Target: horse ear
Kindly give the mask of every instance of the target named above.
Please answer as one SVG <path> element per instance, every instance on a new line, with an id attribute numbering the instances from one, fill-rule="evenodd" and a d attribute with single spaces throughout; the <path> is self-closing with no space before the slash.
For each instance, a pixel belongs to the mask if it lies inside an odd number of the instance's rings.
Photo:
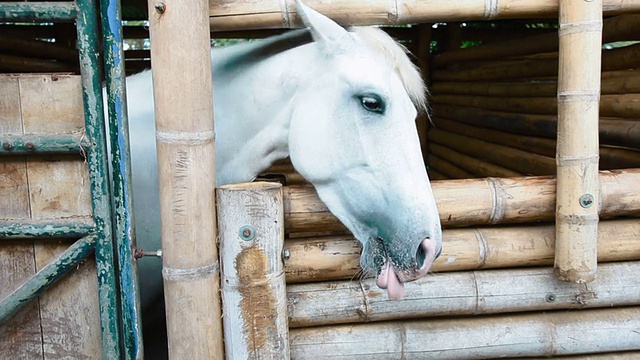
<path id="1" fill-rule="evenodd" d="M 326 51 L 332 54 L 338 52 L 342 52 L 346 43 L 352 39 L 348 31 L 334 21 L 314 10 L 303 4 L 300 0 L 296 0 L 296 6 L 299 14 L 303 22 L 310 30 L 314 41 L 322 45 Z"/>

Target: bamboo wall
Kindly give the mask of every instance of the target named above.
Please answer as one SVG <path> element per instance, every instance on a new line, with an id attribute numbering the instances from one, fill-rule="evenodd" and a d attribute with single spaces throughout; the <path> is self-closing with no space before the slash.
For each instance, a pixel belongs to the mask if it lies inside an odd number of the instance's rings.
<path id="1" fill-rule="evenodd" d="M 437 54 L 432 63 L 431 84 L 433 117 L 429 135 L 429 169 L 433 178 L 499 177 L 525 175 L 554 175 L 556 170 L 556 149 L 558 66 L 558 41 L 556 32 L 517 39 L 489 43 L 464 49 L 457 49 Z M 635 29 L 640 25 L 640 15 L 623 15 L 604 20 L 603 42 L 617 47 L 602 51 L 601 89 L 599 131 L 600 137 L 600 170 L 640 167 L 640 45 L 632 42 L 640 39 Z"/>

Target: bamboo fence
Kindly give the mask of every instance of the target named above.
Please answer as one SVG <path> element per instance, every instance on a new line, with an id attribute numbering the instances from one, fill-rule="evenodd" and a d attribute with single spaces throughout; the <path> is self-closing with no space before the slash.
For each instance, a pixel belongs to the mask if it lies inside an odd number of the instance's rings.
<path id="1" fill-rule="evenodd" d="M 547 18 L 556 17 L 558 13 L 558 2 L 551 0 L 528 1 L 516 0 L 508 0 L 497 2 L 487 2 L 483 0 L 469 0 L 453 2 L 445 2 L 434 0 L 413 0 L 398 2 L 378 1 L 334 1 L 328 2 L 316 0 L 308 0 L 307 5 L 344 25 L 390 25 L 454 21 L 487 20 L 514 18 Z M 209 11 L 211 28 L 216 31 L 244 30 L 274 28 L 292 28 L 300 25 L 293 1 L 268 0 L 264 1 L 252 0 L 211 1 Z M 636 12 L 640 9 L 640 1 L 634 0 L 621 1 L 617 0 L 605 0 L 604 5 L 605 15 L 611 15 Z"/>
<path id="2" fill-rule="evenodd" d="M 556 192 L 556 180 L 552 177 L 522 177 L 518 178 L 500 178 L 468 179 L 449 181 L 433 181 L 432 187 L 442 223 L 444 228 L 509 223 L 523 223 L 543 221 L 552 221 L 554 217 Z M 288 233 L 305 232 L 324 232 L 345 230 L 343 226 L 326 208 L 312 188 L 293 186 L 285 188 L 284 196 L 285 218 L 285 229 Z M 637 185 L 640 178 L 640 169 L 600 171 L 600 187 L 599 194 L 600 202 L 597 207 L 601 218 L 606 219 L 622 216 L 640 216 L 640 189 Z"/>
<path id="3" fill-rule="evenodd" d="M 443 230 L 443 252 L 433 265 L 433 272 L 465 271 L 483 269 L 510 268 L 536 266 L 551 266 L 554 261 L 555 230 L 553 225 L 520 225 L 516 226 L 448 229 Z M 359 259 L 360 247 L 357 241 L 350 236 L 336 236 L 334 237 L 318 237 L 294 239 L 287 240 L 285 247 L 289 250 L 290 256 L 285 265 L 288 283 L 298 283 L 335 280 L 356 280 L 360 276 Z M 636 219 L 601 221 L 599 232 L 598 257 L 600 262 L 640 260 L 640 245 L 637 240 L 640 233 L 640 225 Z"/>

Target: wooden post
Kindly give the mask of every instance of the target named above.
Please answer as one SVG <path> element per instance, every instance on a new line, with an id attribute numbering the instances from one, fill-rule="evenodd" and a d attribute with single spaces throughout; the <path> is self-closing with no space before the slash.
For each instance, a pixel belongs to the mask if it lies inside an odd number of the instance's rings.
<path id="1" fill-rule="evenodd" d="M 555 272 L 559 279 L 571 282 L 590 282 L 595 279 L 597 263 L 598 197 L 598 171 L 599 149 L 598 128 L 600 85 L 602 23 L 602 0 L 587 1 L 561 0 L 560 4 L 558 105 L 557 166 Z"/>
<path id="2" fill-rule="evenodd" d="M 208 19 L 208 1 L 204 0 L 186 2 L 175 0 L 149 1 L 151 51 L 153 74 L 161 217 L 162 223 L 163 272 L 166 307 L 169 357 L 173 359 L 223 359 L 223 351 L 219 289 L 219 268 L 216 241 L 216 220 L 214 195 L 215 181 L 212 81 Z"/>
<path id="3" fill-rule="evenodd" d="M 280 184 L 258 182 L 223 186 L 217 189 L 222 271 L 225 347 L 227 359 L 289 359 L 288 321 L 286 289 L 283 256 L 284 238 L 284 226 L 283 191 Z"/>

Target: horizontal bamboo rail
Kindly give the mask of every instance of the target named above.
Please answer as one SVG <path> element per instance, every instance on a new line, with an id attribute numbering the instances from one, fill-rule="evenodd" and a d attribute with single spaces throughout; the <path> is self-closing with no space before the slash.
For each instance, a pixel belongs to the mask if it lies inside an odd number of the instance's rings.
<path id="1" fill-rule="evenodd" d="M 517 97 L 475 96 L 461 95 L 437 94 L 433 96 L 433 103 L 460 106 L 467 106 L 506 112 L 551 115 L 557 114 L 558 109 L 556 97 L 531 97 L 527 98 Z M 602 95 L 599 104 L 600 116 L 605 117 L 640 118 L 640 93 L 636 94 L 626 94 Z"/>
<path id="2" fill-rule="evenodd" d="M 479 139 L 488 142 L 503 145 L 533 153 L 549 157 L 554 157 L 556 152 L 556 143 L 555 139 L 531 136 L 524 136 L 491 129 L 482 128 L 477 126 L 468 125 L 463 123 L 438 117 L 433 117 L 432 122 L 437 129 Z M 635 145 L 639 148 L 634 150 L 611 147 L 600 145 L 600 169 L 605 170 L 640 167 L 640 141 Z M 481 161 L 476 158 L 470 157 L 469 161 L 463 162 L 457 161 L 456 164 L 462 168 L 471 170 L 479 166 L 470 160 Z M 500 171 L 483 173 L 484 176 L 495 176 L 499 177 L 504 176 Z M 630 125 L 631 130 L 635 129 L 640 137 L 640 126 L 631 127 Z M 439 151 L 433 142 L 430 146 L 437 152 Z M 435 164 L 429 164 L 437 168 Z M 629 136 L 634 132 L 630 131 Z M 627 139 L 631 141 L 634 139 Z"/>
<path id="3" fill-rule="evenodd" d="M 500 42 L 498 42 L 460 49 L 440 54 L 434 57 L 432 62 L 432 66 L 437 67 L 441 67 L 451 63 L 463 61 L 467 62 L 485 59 L 494 59 L 498 58 L 557 51 L 559 44 L 557 32 L 552 32 Z M 637 40 L 637 30 L 640 25 L 640 14 L 625 14 L 605 20 L 603 23 L 603 43 L 607 43 L 624 40 Z"/>
<path id="4" fill-rule="evenodd" d="M 352 323 L 423 318 L 439 316 L 457 316 L 565 309 L 577 309 L 619 306 L 640 305 L 640 281 L 636 278 L 640 268 L 640 261 L 603 263 L 599 268 L 598 279 L 587 287 L 559 281 L 550 267 L 494 270 L 467 271 L 431 274 L 414 282 L 406 284 L 406 296 L 402 302 L 388 300 L 384 290 L 377 288 L 374 279 L 333 282 L 324 282 L 289 285 L 287 291 L 290 312 L 289 327 L 319 326 Z"/>
<path id="5" fill-rule="evenodd" d="M 443 272 L 535 266 L 551 266 L 554 261 L 554 249 L 555 229 L 553 225 L 518 225 L 520 226 L 450 229 L 443 230 L 443 253 L 433 264 L 433 272 Z M 298 283 L 348 279 L 355 280 L 360 276 L 359 260 L 360 244 L 351 236 L 339 236 L 338 237 L 304 238 L 288 240 L 284 246 L 289 250 L 290 257 L 285 264 L 287 283 Z M 640 260 L 640 243 L 638 239 L 640 232 L 640 222 L 635 219 L 601 221 L 599 231 L 598 258 L 600 262 Z M 555 208 L 551 205 L 548 211 L 553 212 Z"/>
<path id="6" fill-rule="evenodd" d="M 516 62 L 509 61 L 510 66 L 499 66 L 505 61 L 485 62 L 482 66 L 470 69 L 456 70 L 457 69 L 437 70 L 433 71 L 432 78 L 433 82 L 444 81 L 471 81 L 494 80 L 525 79 L 551 77 L 556 77 L 558 72 L 558 59 L 556 58 L 538 60 L 536 59 L 530 59 L 520 60 Z M 611 50 L 604 50 L 602 57 L 602 71 L 606 71 L 623 70 L 635 68 L 640 61 L 640 44 L 636 44 L 625 47 Z"/>
<path id="7" fill-rule="evenodd" d="M 471 125 L 519 134 L 552 138 L 556 138 L 557 116 L 512 113 L 493 111 L 479 108 L 454 106 L 441 104 L 433 104 L 435 116 L 457 121 Z M 640 133 L 637 120 L 625 120 L 605 117 L 600 119 L 599 128 L 600 142 L 604 144 L 635 148 L 640 146 L 637 140 Z"/>
<path id="8" fill-rule="evenodd" d="M 487 96 L 510 97 L 554 97 L 557 93 L 557 82 L 554 80 L 545 82 L 528 82 L 524 81 L 518 82 L 470 82 L 466 81 L 452 82 L 437 82 L 431 85 L 430 90 L 434 95 L 449 94 Z M 603 95 L 636 93 L 640 93 L 640 70 L 630 70 L 622 73 L 616 72 L 606 72 L 602 74 L 601 87 L 601 92 Z"/>
<path id="9" fill-rule="evenodd" d="M 558 113 L 558 100 L 554 97 L 533 97 L 527 98 L 513 97 L 480 96 L 458 95 L 435 95 L 433 98 L 433 103 L 461 106 L 468 106 L 491 110 L 530 114 L 553 115 Z M 607 117 L 636 118 L 640 118 L 640 93 L 638 94 L 628 94 L 602 95 L 600 99 L 600 116 Z"/>
<path id="10" fill-rule="evenodd" d="M 453 227 L 511 223 L 521 223 L 553 220 L 555 204 L 555 179 L 551 177 L 524 177 L 520 178 L 495 178 L 443 181 L 432 181 L 432 186 L 443 227 Z M 344 230 L 343 226 L 328 210 L 311 187 L 285 187 L 284 192 L 285 222 L 285 231 L 289 233 L 302 232 L 323 232 Z M 604 219 L 620 216 L 640 216 L 640 169 L 600 171 L 600 217 Z"/>
<path id="11" fill-rule="evenodd" d="M 455 150 L 462 153 L 490 162 L 526 175 L 550 175 L 555 174 L 556 168 L 555 159 L 506 146 L 494 144 L 481 140 L 433 128 L 429 132 L 428 137 L 430 141 Z"/>
<path id="12" fill-rule="evenodd" d="M 433 169 L 437 169 L 441 173 L 448 178 L 459 179 L 463 179 L 472 178 L 476 176 L 474 174 L 445 159 L 440 157 L 432 151 L 427 155 L 427 162 L 429 165 L 429 174 L 431 180 L 436 180 L 431 176 Z"/>
<path id="13" fill-rule="evenodd" d="M 469 156 L 431 141 L 428 146 L 430 153 L 434 154 L 463 169 L 472 173 L 474 175 L 467 178 L 476 177 L 511 177 L 522 176 L 522 174 L 504 167 Z M 438 164 L 428 163 L 433 167 L 438 168 Z"/>
<path id="14" fill-rule="evenodd" d="M 557 311 L 542 313 L 500 316 L 482 316 L 470 318 L 432 319 L 417 321 L 378 323 L 292 329 L 290 335 L 291 357 L 297 359 L 343 359 L 434 358 L 493 358 L 506 357 L 510 358 L 526 356 L 544 357 L 562 355 L 634 350 L 638 348 L 640 321 L 640 307 L 619 308 L 578 311 Z"/>
<path id="15" fill-rule="evenodd" d="M 470 0 L 454 2 L 444 2 L 437 0 L 413 0 L 398 2 L 378 1 L 336 1 L 328 2 L 317 0 L 308 0 L 305 4 L 344 25 L 389 25 L 423 23 L 442 21 L 463 21 L 514 18 L 553 18 L 558 16 L 558 0 L 506 0 L 494 3 L 488 3 L 483 0 Z M 209 11 L 211 28 L 216 31 L 244 30 L 274 28 L 290 28 L 299 26 L 300 22 L 293 1 L 267 0 L 246 0 L 242 1 L 211 1 Z M 613 15 L 640 11 L 640 0 L 629 0 L 622 2 L 618 0 L 605 0 L 605 15 Z"/>

